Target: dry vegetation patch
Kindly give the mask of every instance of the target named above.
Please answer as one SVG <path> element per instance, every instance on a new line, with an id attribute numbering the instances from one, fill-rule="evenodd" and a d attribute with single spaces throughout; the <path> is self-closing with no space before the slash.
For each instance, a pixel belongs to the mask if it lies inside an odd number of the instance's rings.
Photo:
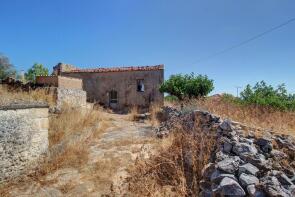
<path id="1" fill-rule="evenodd" d="M 34 90 L 26 91 L 20 90 L 22 89 L 16 89 L 10 90 L 6 87 L 8 86 L 2 85 L 0 83 L 0 106 L 3 105 L 7 105 L 13 103 L 25 103 L 36 102 L 36 101 L 40 102 L 45 102 L 49 104 L 49 106 L 54 106 L 55 104 L 56 99 L 53 93 L 50 89 L 51 88 L 38 88 Z"/>
<path id="2" fill-rule="evenodd" d="M 268 130 L 277 133 L 289 134 L 295 136 L 295 112 L 282 111 L 271 108 L 264 107 L 251 105 L 240 105 L 226 100 L 221 97 L 213 97 L 201 100 L 188 100 L 183 102 L 184 110 L 189 109 L 199 109 L 208 111 L 221 117 L 225 120 L 227 118 L 244 124 L 250 127 L 256 128 L 262 130 Z M 166 102 L 167 105 L 170 105 L 180 107 L 181 104 L 177 102 Z"/>
<path id="3" fill-rule="evenodd" d="M 215 136 L 208 133 L 201 132 L 197 127 L 194 133 L 190 133 L 180 128 L 179 128 L 172 132 L 170 137 L 162 140 L 166 141 L 165 146 L 160 149 L 158 154 L 147 160 L 142 159 L 138 159 L 133 167 L 129 169 L 130 177 L 128 181 L 129 185 L 129 192 L 135 196 L 188 196 L 199 192 L 199 183 L 201 176 L 201 172 L 203 168 L 209 161 L 210 157 L 215 145 Z"/>

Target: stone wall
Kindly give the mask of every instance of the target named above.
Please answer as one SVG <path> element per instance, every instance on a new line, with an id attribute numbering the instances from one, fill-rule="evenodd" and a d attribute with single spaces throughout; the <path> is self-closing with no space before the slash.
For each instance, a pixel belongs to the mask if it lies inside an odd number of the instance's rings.
<path id="1" fill-rule="evenodd" d="M 0 178 L 0 183 L 8 179 L 16 177 L 25 172 L 29 167 L 34 167 L 38 158 L 42 155 L 47 152 L 48 146 L 48 106 L 44 104 L 23 104 L 19 105 L 13 104 L 15 105 L 3 106 L 0 107 Z"/>
<path id="2" fill-rule="evenodd" d="M 56 100 L 57 106 L 58 110 L 59 109 L 66 103 L 73 107 L 86 107 L 86 92 L 82 90 L 75 89 L 57 88 L 56 92 L 57 96 L 57 102 Z"/>
<path id="3" fill-rule="evenodd" d="M 36 82 L 38 85 L 47 86 L 51 86 L 55 87 L 73 89 L 77 89 L 82 90 L 82 80 L 80 79 L 67 77 L 57 76 L 37 76 L 36 78 Z"/>
<path id="4" fill-rule="evenodd" d="M 183 131 L 189 133 L 193 136 L 201 132 L 205 134 L 213 136 L 216 140 L 216 146 L 214 146 L 214 150 L 211 154 L 210 161 L 202 170 L 202 179 L 199 183 L 201 193 L 195 196 L 205 197 L 206 196 L 251 196 L 261 197 L 268 196 L 275 197 L 273 196 L 295 197 L 295 139 L 293 136 L 275 133 L 256 129 L 240 123 L 229 120 L 223 120 L 219 117 L 208 112 L 199 110 L 189 111 L 179 111 L 173 108 L 165 107 L 163 111 L 164 122 L 155 130 L 159 137 L 163 137 L 167 135 L 175 128 L 183 128 Z M 190 157 L 191 147 L 188 149 L 183 148 L 183 152 L 185 153 L 184 164 L 188 169 L 193 169 L 192 157 Z M 199 139 L 201 144 L 203 139 Z M 190 181 L 186 183 L 190 186 Z M 189 178 L 186 180 L 195 180 Z"/>

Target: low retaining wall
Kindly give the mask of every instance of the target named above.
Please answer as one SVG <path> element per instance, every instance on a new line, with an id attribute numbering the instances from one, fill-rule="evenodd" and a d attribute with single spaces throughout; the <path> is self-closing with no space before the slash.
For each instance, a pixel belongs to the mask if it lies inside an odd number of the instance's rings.
<path id="1" fill-rule="evenodd" d="M 48 106 L 45 104 L 14 104 L 7 106 L 0 106 L 0 183 L 8 179 L 16 177 L 22 174 L 30 167 L 34 167 L 38 158 L 48 151 Z"/>
<path id="2" fill-rule="evenodd" d="M 57 108 L 61 108 L 64 103 L 66 103 L 73 107 L 86 107 L 86 92 L 82 90 L 75 89 L 57 88 Z"/>

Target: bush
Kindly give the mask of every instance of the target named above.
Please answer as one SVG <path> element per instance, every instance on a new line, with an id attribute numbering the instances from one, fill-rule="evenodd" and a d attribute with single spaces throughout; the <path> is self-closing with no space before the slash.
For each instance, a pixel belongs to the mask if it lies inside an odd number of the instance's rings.
<path id="1" fill-rule="evenodd" d="M 280 84 L 276 89 L 270 85 L 268 85 L 263 81 L 257 83 L 254 87 L 252 87 L 248 84 L 245 89 L 241 92 L 241 96 L 240 100 L 244 103 L 248 104 L 252 104 L 271 107 L 282 110 L 287 110 L 294 111 L 295 109 L 295 95 L 289 94 L 288 94 L 284 84 Z"/>
<path id="2" fill-rule="evenodd" d="M 190 98 L 197 98 L 205 96 L 209 94 L 214 88 L 213 84 L 213 80 L 207 79 L 209 78 L 205 75 L 206 76 L 200 75 L 196 75 L 193 73 L 189 74 L 191 75 L 183 75 L 181 74 L 173 75 L 160 86 L 160 92 L 164 92 L 176 97 L 180 100 L 182 100 L 187 97 Z"/>

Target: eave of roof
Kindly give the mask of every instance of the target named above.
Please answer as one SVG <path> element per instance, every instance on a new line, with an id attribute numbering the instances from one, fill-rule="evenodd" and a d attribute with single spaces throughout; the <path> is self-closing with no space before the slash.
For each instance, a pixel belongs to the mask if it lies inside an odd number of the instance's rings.
<path id="1" fill-rule="evenodd" d="M 158 65 L 152 66 L 138 66 L 120 67 L 116 67 L 104 68 L 86 69 L 77 69 L 65 72 L 68 73 L 97 73 L 114 72 L 120 72 L 137 71 L 149 71 L 158 70 L 162 70 L 164 69 L 164 65 L 162 64 Z"/>

